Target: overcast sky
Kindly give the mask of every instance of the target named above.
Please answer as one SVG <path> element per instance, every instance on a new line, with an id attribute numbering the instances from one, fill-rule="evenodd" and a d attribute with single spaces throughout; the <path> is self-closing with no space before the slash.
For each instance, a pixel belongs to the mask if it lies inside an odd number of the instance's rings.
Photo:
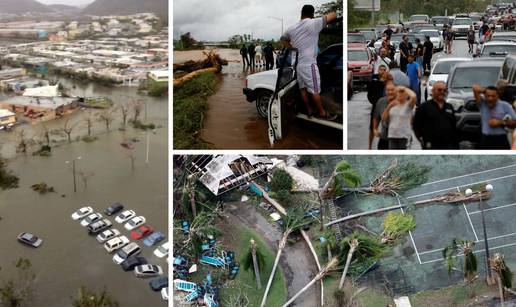
<path id="1" fill-rule="evenodd" d="M 310 4 L 316 6 L 330 1 L 326 0 L 299 1 L 295 0 L 213 0 L 209 1 L 203 0 L 173 0 L 173 14 L 174 38 L 178 38 L 180 34 L 190 32 L 195 40 L 210 41 L 223 41 L 236 34 L 253 34 L 253 38 L 272 39 L 279 39 L 281 35 L 281 22 L 268 16 L 283 18 L 284 30 L 299 20 L 301 9 L 304 4 Z"/>
<path id="2" fill-rule="evenodd" d="M 45 4 L 64 4 L 72 6 L 81 6 L 92 2 L 95 0 L 36 0 L 39 2 Z"/>

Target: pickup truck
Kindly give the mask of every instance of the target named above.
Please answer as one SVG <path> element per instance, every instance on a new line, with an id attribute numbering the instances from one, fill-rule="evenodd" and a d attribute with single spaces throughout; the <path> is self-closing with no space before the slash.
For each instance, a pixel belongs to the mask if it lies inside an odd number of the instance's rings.
<path id="1" fill-rule="evenodd" d="M 332 121 L 309 117 L 300 96 L 296 76 L 297 53 L 293 50 L 289 51 L 296 54 L 296 59 L 291 66 L 281 66 L 277 69 L 257 73 L 247 76 L 243 92 L 248 102 L 255 102 L 259 116 L 268 120 L 268 128 L 269 140 L 271 145 L 285 137 L 290 126 L 295 118 L 301 119 L 337 129 L 343 130 L 342 116 L 343 104 L 343 44 L 336 44 L 328 47 L 319 54 L 317 59 L 321 80 L 321 95 L 325 109 L 339 115 L 336 120 Z"/>

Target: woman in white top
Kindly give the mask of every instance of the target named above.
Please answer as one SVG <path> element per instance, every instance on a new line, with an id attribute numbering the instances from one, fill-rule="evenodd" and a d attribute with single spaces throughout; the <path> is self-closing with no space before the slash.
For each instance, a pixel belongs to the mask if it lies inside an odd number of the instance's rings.
<path id="1" fill-rule="evenodd" d="M 417 100 L 416 94 L 411 90 L 403 86 L 396 86 L 397 98 L 391 102 L 389 104 L 382 115 L 382 123 L 388 123 L 388 133 L 389 149 L 407 149 L 408 142 L 412 135 L 411 125 L 412 119 L 412 112 Z"/>
<path id="2" fill-rule="evenodd" d="M 255 48 L 255 59 L 256 65 L 257 67 L 261 67 L 263 65 L 262 58 L 262 49 L 260 44 L 257 44 Z"/>

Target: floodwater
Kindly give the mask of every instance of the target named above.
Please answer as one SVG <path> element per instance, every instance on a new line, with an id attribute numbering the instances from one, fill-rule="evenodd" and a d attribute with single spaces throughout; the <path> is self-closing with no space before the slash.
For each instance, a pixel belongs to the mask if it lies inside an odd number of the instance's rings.
<path id="1" fill-rule="evenodd" d="M 260 118 L 257 112 L 255 103 L 248 103 L 242 91 L 246 78 L 248 74 L 261 71 L 260 68 L 253 72 L 248 69 L 243 69 L 239 50 L 229 49 L 217 49 L 221 57 L 230 61 L 228 65 L 223 67 L 217 92 L 208 98 L 209 109 L 204 124 L 202 139 L 214 145 L 218 149 L 269 149 L 268 128 L 266 119 Z M 314 124 L 300 119 L 296 119 L 285 138 L 273 146 L 277 149 L 342 149 L 342 131 Z M 174 63 L 180 63 L 189 60 L 199 60 L 203 58 L 201 51 L 174 51 Z"/>
<path id="2" fill-rule="evenodd" d="M 119 266 L 113 263 L 112 258 L 95 238 L 89 236 L 84 228 L 70 218 L 71 213 L 82 206 L 88 205 L 101 212 L 110 204 L 116 201 L 146 217 L 147 223 L 167 235 L 168 189 L 167 163 L 168 159 L 167 112 L 167 98 L 154 99 L 143 96 L 136 96 L 136 88 L 110 88 L 89 84 L 84 86 L 77 86 L 75 90 L 98 96 L 110 96 L 118 103 L 131 99 L 140 98 L 148 101 L 147 111 L 148 121 L 162 126 L 149 134 L 149 162 L 145 164 L 146 152 L 146 136 L 142 131 L 129 128 L 125 131 L 117 131 L 119 123 L 114 123 L 111 133 L 99 133 L 105 129 L 100 122 L 95 129 L 99 139 L 92 143 L 78 141 L 53 147 L 51 158 L 12 153 L 12 138 L 17 129 L 24 128 L 31 133 L 38 134 L 38 126 L 20 125 L 11 133 L 0 133 L 0 140 L 4 140 L 4 148 L 9 160 L 9 168 L 20 177 L 19 189 L 0 191 L 0 247 L 1 282 L 14 273 L 13 262 L 20 257 L 27 257 L 32 263 L 36 278 L 33 284 L 34 294 L 33 300 L 27 303 L 28 306 L 70 306 L 71 298 L 75 297 L 80 286 L 99 291 L 105 288 L 110 296 L 122 306 L 166 306 L 160 294 L 151 290 L 148 284 L 149 279 L 137 279 L 132 272 L 123 272 Z M 16 236 L 21 232 L 30 232 L 44 238 L 43 246 L 36 249 L 23 246 L 16 241 Z M 86 188 L 81 176 L 77 175 L 77 193 L 73 193 L 73 179 L 71 165 L 64 162 L 78 157 L 82 158 L 76 162 L 77 174 L 82 172 L 89 177 Z M 159 264 L 168 273 L 167 262 L 154 256 L 152 247 L 146 247 L 139 243 L 143 248 L 142 254 L 151 263 Z M 133 150 L 135 161 L 133 170 L 127 153 L 120 143 L 133 138 L 138 139 Z M 31 190 L 30 185 L 43 182 L 55 188 L 56 193 L 41 195 Z M 116 228 L 129 238 L 129 232 L 110 218 Z M 75 120 L 80 120 L 82 110 L 71 116 Z M 47 124 L 52 127 L 58 126 L 61 119 Z M 79 128 L 76 135 L 84 135 L 84 128 Z"/>

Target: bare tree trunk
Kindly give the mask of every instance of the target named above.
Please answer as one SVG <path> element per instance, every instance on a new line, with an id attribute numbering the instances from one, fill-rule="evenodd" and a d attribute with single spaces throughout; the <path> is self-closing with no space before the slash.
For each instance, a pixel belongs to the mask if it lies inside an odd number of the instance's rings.
<path id="1" fill-rule="evenodd" d="M 281 307 L 286 307 L 293 303 L 296 299 L 314 284 L 318 281 L 322 279 L 329 271 L 329 270 L 337 265 L 338 261 L 336 258 L 333 258 L 326 266 L 322 268 L 312 280 L 299 291 L 289 300 Z"/>
<path id="2" fill-rule="evenodd" d="M 359 243 L 357 243 L 359 242 L 355 239 L 350 242 L 350 248 L 348 252 L 347 257 L 346 263 L 343 271 L 341 277 L 339 284 L 339 289 L 342 289 L 344 285 L 348 269 L 352 259 L 353 254 Z"/>
<path id="3" fill-rule="evenodd" d="M 250 242 L 251 244 L 251 249 L 253 264 L 256 281 L 257 287 L 257 289 L 261 289 L 262 286 L 261 281 L 259 266 L 258 264 L 256 252 L 256 244 L 254 240 L 252 238 Z"/>
<path id="4" fill-rule="evenodd" d="M 286 244 L 287 239 L 290 233 L 290 230 L 286 230 L 283 235 L 283 236 L 280 241 L 278 250 L 272 270 L 270 275 L 268 281 L 262 300 L 260 307 L 265 307 L 268 294 L 274 278 L 275 272 L 277 268 L 281 255 Z"/>
<path id="5" fill-rule="evenodd" d="M 191 208 L 193 217 L 195 218 L 197 215 L 195 196 L 195 191 L 193 187 L 191 185 L 190 189 L 189 194 Z"/>
<path id="6" fill-rule="evenodd" d="M 499 291 L 501 307 L 505 307 L 504 287 L 503 287 L 500 275 L 501 274 L 497 273 L 497 280 Z"/>

